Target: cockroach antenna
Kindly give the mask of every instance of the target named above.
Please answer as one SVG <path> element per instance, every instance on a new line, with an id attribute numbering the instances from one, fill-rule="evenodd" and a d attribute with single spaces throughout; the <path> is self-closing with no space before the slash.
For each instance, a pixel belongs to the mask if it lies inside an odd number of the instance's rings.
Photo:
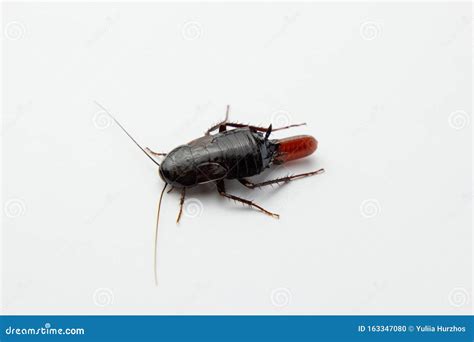
<path id="1" fill-rule="evenodd" d="M 142 151 L 142 152 L 146 154 L 149 159 L 151 160 L 159 167 L 160 165 L 139 143 L 135 140 L 112 114 L 102 105 L 96 101 L 94 101 L 97 106 L 101 108 L 104 112 L 112 118 L 112 119 L 122 130 Z"/>
<path id="2" fill-rule="evenodd" d="M 157 266 L 157 252 L 158 232 L 159 222 L 161 206 L 162 199 L 166 188 L 168 184 L 169 183 L 165 183 L 165 186 L 164 186 L 159 199 L 158 204 L 157 215 L 155 232 L 154 251 L 154 273 L 155 283 L 156 287 L 158 285 Z"/>
<path id="3" fill-rule="evenodd" d="M 157 215 L 155 231 L 154 248 L 154 272 L 155 284 L 158 285 L 157 266 L 157 251 L 158 231 L 161 205 L 164 193 L 168 183 L 165 182 L 165 185 L 162 191 L 158 202 Z M 160 168 L 160 165 L 140 144 L 135 140 L 112 114 L 102 105 L 96 101 L 93 102 L 99 107 L 113 119 L 113 120 L 123 131 L 140 149 L 144 153 Z"/>

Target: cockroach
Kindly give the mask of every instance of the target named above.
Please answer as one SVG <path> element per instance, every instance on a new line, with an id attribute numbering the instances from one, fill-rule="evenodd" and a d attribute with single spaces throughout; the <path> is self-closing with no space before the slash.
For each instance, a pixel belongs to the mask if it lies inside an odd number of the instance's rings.
<path id="1" fill-rule="evenodd" d="M 229 121 L 229 105 L 226 111 L 225 119 L 207 130 L 203 136 L 183 145 L 178 146 L 168 153 L 155 152 L 148 148 L 143 148 L 128 132 L 109 111 L 100 104 L 96 102 L 140 149 L 158 166 L 161 179 L 165 182 L 158 203 L 155 236 L 154 265 L 155 283 L 157 283 L 156 265 L 158 228 L 162 198 L 168 185 L 173 189 L 180 189 L 181 193 L 177 223 L 179 223 L 182 213 L 187 188 L 209 183 L 215 183 L 219 195 L 237 201 L 254 208 L 274 218 L 279 218 L 278 214 L 269 211 L 252 201 L 227 193 L 225 187 L 225 180 L 236 180 L 249 189 L 253 189 L 276 184 L 286 183 L 293 180 L 323 173 L 324 169 L 278 178 L 257 183 L 252 182 L 246 178 L 259 174 L 271 166 L 281 164 L 311 155 L 318 148 L 318 142 L 314 137 L 307 135 L 301 135 L 280 139 L 270 139 L 271 133 L 277 131 L 305 125 L 306 123 L 290 125 L 278 128 L 254 126 Z M 160 164 L 154 157 L 164 157 Z"/>

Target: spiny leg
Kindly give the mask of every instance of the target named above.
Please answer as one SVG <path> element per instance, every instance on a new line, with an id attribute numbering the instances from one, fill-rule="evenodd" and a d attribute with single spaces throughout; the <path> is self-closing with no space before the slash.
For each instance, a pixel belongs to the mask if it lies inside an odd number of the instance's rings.
<path id="1" fill-rule="evenodd" d="M 176 223 L 179 223 L 180 219 L 182 215 L 183 207 L 185 199 L 185 192 L 186 188 L 184 187 L 183 186 L 181 193 L 181 197 L 179 206 L 180 206 L 178 215 Z"/>
<path id="2" fill-rule="evenodd" d="M 230 107 L 231 106 L 227 105 L 226 110 L 226 114 L 224 122 L 219 125 L 219 132 L 223 132 L 227 130 L 226 124 L 228 120 L 229 116 Z"/>
<path id="3" fill-rule="evenodd" d="M 145 150 L 149 153 L 156 156 L 165 156 L 168 154 L 166 153 L 157 152 L 153 151 L 147 147 L 145 147 Z"/>
<path id="4" fill-rule="evenodd" d="M 248 125 L 245 124 L 228 122 L 227 124 L 226 122 L 226 126 L 228 126 L 236 128 L 242 128 L 247 127 L 254 130 L 261 132 L 267 132 L 269 129 L 269 127 L 264 127 Z M 300 124 L 295 124 L 276 128 L 272 128 L 272 132 L 277 131 L 301 126 L 306 125 L 306 123 L 302 123 Z"/>
<path id="5" fill-rule="evenodd" d="M 261 132 L 267 132 L 269 128 L 270 127 L 263 127 L 244 124 L 238 123 L 229 123 L 228 121 L 230 106 L 228 105 L 227 107 L 225 119 L 221 122 L 215 125 L 208 129 L 205 133 L 205 135 L 209 135 L 212 132 L 218 129 L 219 129 L 219 133 L 220 132 L 226 131 L 227 126 L 233 127 L 236 128 L 242 128 L 247 127 L 254 130 Z M 302 123 L 300 124 L 296 124 L 275 128 L 273 128 L 272 131 L 277 131 L 301 126 L 306 125 L 306 123 Z"/>
<path id="6" fill-rule="evenodd" d="M 226 115 L 224 120 L 215 125 L 208 129 L 205 133 L 205 135 L 209 135 L 212 132 L 218 129 L 219 129 L 219 132 L 225 131 L 226 129 L 226 124 L 228 120 L 229 115 L 230 107 L 231 106 L 227 105 L 226 110 Z"/>
<path id="7" fill-rule="evenodd" d="M 239 179 L 239 182 L 248 188 L 253 189 L 260 187 L 271 185 L 273 184 L 286 183 L 292 180 L 298 179 L 320 174 L 324 173 L 325 171 L 324 169 L 320 169 L 318 170 L 306 173 L 298 174 L 290 176 L 275 179 L 258 183 L 254 183 L 246 179 Z"/>
<path id="8" fill-rule="evenodd" d="M 220 195 L 228 198 L 256 208 L 262 212 L 268 215 L 278 219 L 280 215 L 271 212 L 265 209 L 253 202 L 249 200 L 245 199 L 226 193 L 225 188 L 224 182 L 225 181 L 221 180 L 217 182 L 217 188 Z"/>

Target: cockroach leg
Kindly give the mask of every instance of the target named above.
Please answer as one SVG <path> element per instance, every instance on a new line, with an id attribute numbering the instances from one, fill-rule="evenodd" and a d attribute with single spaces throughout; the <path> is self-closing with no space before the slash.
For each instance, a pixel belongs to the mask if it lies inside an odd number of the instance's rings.
<path id="1" fill-rule="evenodd" d="M 155 152 L 150 149 L 147 147 L 145 147 L 145 150 L 149 153 L 156 156 L 166 156 L 167 154 L 168 153 Z"/>
<path id="2" fill-rule="evenodd" d="M 225 189 L 225 185 L 223 180 L 221 180 L 217 182 L 217 188 L 220 195 L 228 198 L 256 208 L 262 212 L 272 217 L 279 219 L 279 215 L 275 213 L 273 213 L 267 210 L 253 202 L 249 200 L 245 199 L 226 193 Z"/>
<path id="3" fill-rule="evenodd" d="M 205 135 L 209 135 L 212 132 L 218 129 L 220 133 L 221 132 L 226 131 L 228 125 L 229 126 L 235 128 L 243 128 L 247 127 L 253 130 L 261 132 L 267 132 L 269 129 L 269 127 L 263 127 L 248 125 L 245 124 L 228 122 L 229 113 L 230 109 L 230 107 L 228 104 L 226 111 L 226 116 L 224 120 L 215 125 L 208 129 L 205 133 Z M 306 125 L 306 123 L 302 123 L 300 124 L 296 124 L 275 128 L 273 128 L 272 131 L 277 131 L 291 128 Z"/>
<path id="4" fill-rule="evenodd" d="M 279 178 L 272 180 L 267 181 L 258 183 L 254 183 L 246 179 L 238 179 L 238 181 L 246 187 L 252 189 L 254 189 L 260 187 L 271 185 L 273 184 L 286 183 L 292 180 L 298 179 L 320 174 L 324 173 L 325 171 L 324 169 L 320 169 L 318 170 L 306 173 L 298 174 L 290 176 Z"/>
<path id="5" fill-rule="evenodd" d="M 227 127 L 225 123 L 223 125 L 222 123 L 219 127 L 219 133 L 224 132 L 227 130 Z"/>
<path id="6" fill-rule="evenodd" d="M 174 189 L 173 185 L 167 192 L 167 194 L 171 193 Z"/>
<path id="7" fill-rule="evenodd" d="M 242 128 L 247 127 L 253 130 L 261 132 L 267 132 L 269 129 L 269 127 L 262 127 L 249 125 L 237 123 L 228 122 L 226 125 L 231 127 L 238 128 Z M 272 132 L 277 131 L 301 126 L 306 125 L 306 123 L 302 123 L 300 124 L 295 124 L 276 128 L 272 128 Z"/>
<path id="8" fill-rule="evenodd" d="M 185 193 L 186 189 L 184 186 L 182 189 L 180 203 L 179 205 L 180 207 L 176 223 L 179 223 L 182 215 L 183 207 L 185 199 Z"/>
<path id="9" fill-rule="evenodd" d="M 229 115 L 230 107 L 228 104 L 226 108 L 226 113 L 225 120 L 223 121 L 219 127 L 219 132 L 223 132 L 227 130 L 226 124 L 228 120 Z"/>
<path id="10" fill-rule="evenodd" d="M 212 132 L 218 129 L 219 129 L 219 133 L 220 132 L 226 131 L 226 124 L 228 120 L 230 110 L 230 106 L 228 105 L 227 104 L 226 111 L 226 115 L 224 120 L 215 125 L 208 129 L 205 133 L 205 135 L 209 135 Z"/>

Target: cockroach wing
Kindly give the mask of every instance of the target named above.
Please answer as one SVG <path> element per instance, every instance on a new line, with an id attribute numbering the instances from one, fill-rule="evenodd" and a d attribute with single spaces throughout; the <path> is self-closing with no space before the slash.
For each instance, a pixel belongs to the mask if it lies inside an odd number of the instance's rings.
<path id="1" fill-rule="evenodd" d="M 197 178 L 197 183 L 202 184 L 215 181 L 222 179 L 226 177 L 228 171 L 225 167 L 218 163 L 211 162 L 207 162 L 201 164 L 197 166 L 198 171 Z"/>

